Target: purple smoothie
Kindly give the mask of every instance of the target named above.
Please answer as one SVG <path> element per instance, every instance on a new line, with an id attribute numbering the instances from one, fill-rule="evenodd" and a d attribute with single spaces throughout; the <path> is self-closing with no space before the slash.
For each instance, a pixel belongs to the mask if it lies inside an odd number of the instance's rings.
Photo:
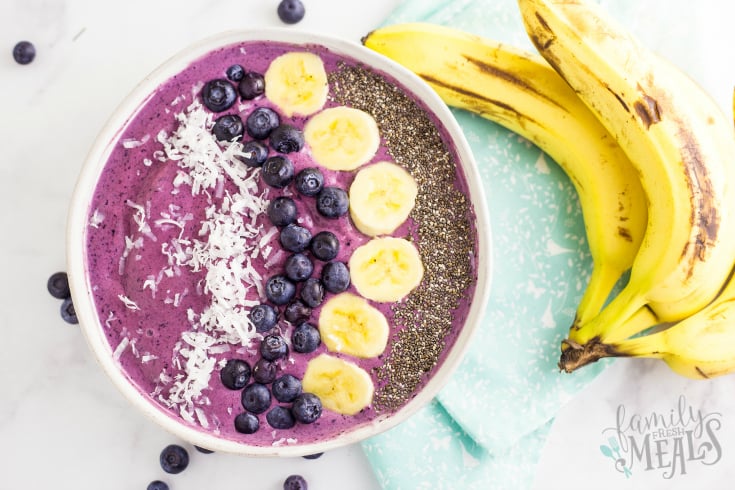
<path id="1" fill-rule="evenodd" d="M 159 87 L 129 120 L 118 139 L 101 174 L 90 206 L 86 250 L 88 269 L 96 307 L 107 338 L 122 371 L 139 390 L 166 413 L 198 429 L 250 445 L 301 444 L 324 440 L 398 409 L 371 406 L 351 417 L 326 411 L 314 424 L 297 424 L 291 429 L 273 430 L 260 414 L 260 431 L 244 435 L 234 430 L 233 418 L 243 411 L 240 390 L 227 390 L 219 380 L 219 371 L 228 358 L 246 359 L 252 367 L 257 360 L 260 335 L 245 320 L 251 307 L 265 300 L 261 284 L 269 277 L 283 272 L 283 261 L 290 254 L 279 245 L 277 231 L 264 213 L 268 201 L 280 195 L 292 196 L 298 207 L 298 223 L 316 233 L 325 229 L 337 234 L 341 246 L 337 260 L 347 263 L 353 250 L 369 240 L 352 225 L 348 216 L 330 220 L 317 214 L 314 198 L 300 196 L 291 185 L 284 189 L 269 188 L 259 177 L 260 169 L 249 168 L 226 155 L 225 147 L 192 128 L 211 125 L 213 119 L 225 114 L 241 114 L 243 121 L 254 107 L 275 107 L 263 97 L 238 103 L 217 115 L 201 105 L 200 89 L 207 80 L 224 77 L 226 68 L 237 62 L 248 70 L 265 73 L 271 60 L 284 53 L 305 48 L 283 44 L 249 42 L 225 47 L 207 54 Z M 453 330 L 442 337 L 443 349 L 437 367 L 455 340 L 468 311 L 474 288 L 477 249 L 466 258 L 472 279 L 451 314 Z M 309 359 L 327 350 L 323 344 L 312 354 L 299 354 L 291 350 L 287 358 L 278 361 L 280 374 L 290 373 L 301 379 Z M 331 353 L 351 360 L 372 374 L 377 394 L 389 381 L 376 374 L 390 358 L 391 342 L 384 353 L 375 359 L 358 359 Z M 317 45 L 307 49 L 321 56 L 328 74 L 359 64 Z M 413 239 L 421 251 L 423 237 L 413 214 L 393 235 Z M 348 189 L 355 172 L 340 172 L 323 169 L 326 184 Z M 297 171 L 316 166 L 307 147 L 289 155 Z M 392 338 L 406 325 L 394 321 L 394 304 L 371 303 L 385 314 L 392 329 Z M 193 148 L 210 152 L 203 160 L 222 164 L 214 169 L 200 164 L 188 164 Z M 396 160 L 385 138 L 371 162 Z M 464 175 L 457 167 L 451 188 L 468 196 Z M 289 340 L 293 327 L 280 317 L 276 330 Z M 282 121 L 302 128 L 308 118 L 280 116 Z M 332 85 L 325 108 L 343 105 L 331 96 Z M 319 310 L 313 309 L 310 322 L 317 324 Z M 324 263 L 314 259 L 316 278 Z M 463 218 L 474 224 L 471 207 Z M 397 86 L 389 76 L 379 75 Z M 447 150 L 457 161 L 451 146 Z"/>

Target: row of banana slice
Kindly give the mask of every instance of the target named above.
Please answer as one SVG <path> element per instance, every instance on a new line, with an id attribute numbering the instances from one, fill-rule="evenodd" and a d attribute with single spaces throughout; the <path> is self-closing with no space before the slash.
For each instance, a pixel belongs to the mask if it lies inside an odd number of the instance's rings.
<path id="1" fill-rule="evenodd" d="M 341 414 L 352 415 L 367 407 L 372 401 L 374 387 L 370 374 L 348 358 L 375 358 L 386 350 L 390 329 L 386 316 L 372 303 L 393 303 L 401 300 L 420 284 L 424 270 L 420 255 L 415 246 L 408 240 L 391 236 L 407 219 L 414 206 L 418 191 L 416 183 L 408 171 L 390 160 L 371 163 L 380 147 L 381 137 L 378 125 L 371 115 L 359 109 L 343 106 L 325 108 L 328 92 L 328 81 L 323 62 L 317 54 L 295 51 L 276 57 L 265 74 L 266 97 L 287 116 L 305 116 L 304 136 L 307 148 L 315 162 L 328 170 L 356 173 L 348 191 L 350 217 L 355 227 L 362 233 L 372 238 L 354 251 L 349 260 L 351 280 L 358 294 L 346 292 L 333 296 L 321 307 L 318 323 L 322 340 L 329 352 L 339 355 L 321 354 L 309 361 L 302 381 L 304 390 L 319 395 L 324 407 Z"/>
<path id="2" fill-rule="evenodd" d="M 566 339 L 562 343 L 559 367 L 568 372 L 606 356 L 662 358 L 675 372 L 693 378 L 706 378 L 735 372 L 735 232 L 735 137 L 731 123 L 714 101 L 688 77 L 647 49 L 599 6 L 588 0 L 517 0 L 526 31 L 539 53 L 530 53 L 460 31 L 429 24 L 402 24 L 379 28 L 362 39 L 364 44 L 406 66 L 427 81 L 448 105 L 473 111 L 519 133 L 548 153 L 569 176 L 579 194 L 593 265 L 590 280 Z M 610 294 L 626 270 L 630 277 L 618 295 Z"/>

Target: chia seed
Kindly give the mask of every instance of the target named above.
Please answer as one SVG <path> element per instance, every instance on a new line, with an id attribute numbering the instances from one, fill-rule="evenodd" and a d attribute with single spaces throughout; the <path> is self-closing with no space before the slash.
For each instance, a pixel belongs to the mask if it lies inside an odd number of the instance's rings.
<path id="1" fill-rule="evenodd" d="M 411 399 L 432 370 L 436 367 L 451 337 L 455 311 L 471 289 L 474 279 L 472 263 L 476 255 L 476 236 L 472 221 L 473 215 L 469 199 L 457 186 L 457 162 L 445 143 L 441 134 L 425 110 L 384 77 L 365 68 L 342 63 L 329 77 L 334 100 L 367 112 L 376 120 L 389 152 L 396 163 L 408 170 L 418 185 L 416 204 L 410 215 L 416 225 L 414 236 L 406 237 L 415 240 L 425 269 L 422 284 L 403 300 L 392 307 L 394 316 L 390 350 L 383 356 L 383 364 L 375 369 L 378 383 L 374 397 L 374 407 L 377 412 L 395 411 Z"/>

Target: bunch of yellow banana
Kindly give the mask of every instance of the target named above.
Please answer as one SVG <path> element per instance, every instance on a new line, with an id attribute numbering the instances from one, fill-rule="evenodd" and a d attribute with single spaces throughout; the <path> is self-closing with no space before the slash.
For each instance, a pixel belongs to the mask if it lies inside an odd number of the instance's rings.
<path id="1" fill-rule="evenodd" d="M 735 220 L 735 138 L 732 126 L 711 98 L 687 76 L 648 51 L 598 7 L 581 0 L 517 0 L 528 34 L 545 61 L 499 43 L 445 28 L 422 24 L 395 25 L 371 32 L 362 42 L 406 66 L 431 84 L 448 105 L 474 111 L 528 138 L 555 159 L 571 178 L 579 195 L 595 268 L 567 340 L 563 341 L 560 368 L 569 371 L 608 356 L 639 356 L 663 358 L 676 372 L 695 377 L 710 377 L 735 370 L 735 279 L 729 279 L 735 260 L 735 235 L 729 231 Z M 630 279 L 622 291 L 606 304 L 612 285 L 630 267 Z"/>

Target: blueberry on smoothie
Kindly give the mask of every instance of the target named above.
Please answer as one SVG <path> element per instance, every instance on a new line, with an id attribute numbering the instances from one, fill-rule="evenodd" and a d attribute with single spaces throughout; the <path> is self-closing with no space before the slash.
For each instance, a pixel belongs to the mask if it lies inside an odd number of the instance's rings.
<path id="1" fill-rule="evenodd" d="M 266 139 L 274 129 L 278 127 L 280 123 L 280 119 L 277 113 L 272 109 L 265 107 L 259 107 L 249 114 L 246 120 L 246 128 L 247 132 L 252 138 L 260 140 Z"/>
<path id="2" fill-rule="evenodd" d="M 316 258 L 322 261 L 329 261 L 335 259 L 338 254 L 340 245 L 338 239 L 334 233 L 325 230 L 318 233 L 313 237 L 310 243 L 310 251 Z"/>
<path id="3" fill-rule="evenodd" d="M 244 388 L 247 384 L 251 375 L 251 367 L 247 361 L 239 359 L 229 359 L 221 370 L 220 373 L 220 380 L 225 387 L 231 390 L 238 390 Z"/>
<path id="4" fill-rule="evenodd" d="M 301 287 L 300 296 L 301 300 L 308 306 L 311 308 L 316 308 L 323 302 L 325 291 L 320 279 L 316 278 L 308 278 Z"/>
<path id="5" fill-rule="evenodd" d="M 326 290 L 332 293 L 339 293 L 344 291 L 350 286 L 350 275 L 347 266 L 342 262 L 328 262 L 323 268 L 321 274 L 321 280 Z"/>
<path id="6" fill-rule="evenodd" d="M 288 304 L 284 310 L 284 318 L 293 325 L 296 325 L 309 318 L 312 310 L 302 300 L 296 299 Z"/>
<path id="7" fill-rule="evenodd" d="M 241 65 L 237 64 L 232 64 L 234 65 L 229 66 L 226 71 L 226 75 L 228 79 L 234 82 L 240 82 L 243 78 L 245 73 L 244 69 Z"/>
<path id="8" fill-rule="evenodd" d="M 271 403 L 271 395 L 269 390 L 265 385 L 258 383 L 254 383 L 247 386 L 242 392 L 241 403 L 244 409 L 253 414 L 259 414 L 265 412 L 269 407 Z"/>
<path id="9" fill-rule="evenodd" d="M 255 328 L 257 332 L 263 333 L 273 328 L 277 322 L 277 311 L 270 305 L 263 303 L 253 306 L 247 316 Z"/>
<path id="10" fill-rule="evenodd" d="M 286 24 L 295 24 L 302 20 L 305 14 L 305 9 L 303 3 L 299 0 L 283 0 L 278 4 L 277 12 L 279 19 Z"/>
<path id="11" fill-rule="evenodd" d="M 164 482 L 160 480 L 157 480 L 150 482 L 146 488 L 146 490 L 169 490 L 169 485 Z"/>
<path id="12" fill-rule="evenodd" d="M 296 291 L 296 285 L 286 277 L 282 275 L 276 275 L 271 277 L 266 281 L 265 288 L 266 296 L 268 300 L 277 305 L 284 305 L 290 302 L 294 298 Z"/>
<path id="13" fill-rule="evenodd" d="M 262 339 L 260 346 L 259 351 L 263 359 L 270 361 L 274 361 L 286 357 L 288 354 L 288 347 L 283 337 L 277 334 L 269 334 Z"/>
<path id="14" fill-rule="evenodd" d="M 234 424 L 236 431 L 245 434 L 252 434 L 256 432 L 259 428 L 259 421 L 257 417 L 251 413 L 246 412 L 242 412 L 236 416 L 234 420 Z"/>
<path id="15" fill-rule="evenodd" d="M 304 135 L 302 131 L 294 126 L 287 124 L 282 124 L 272 131 L 269 141 L 271 148 L 280 153 L 290 153 L 300 151 L 304 145 Z"/>
<path id="16" fill-rule="evenodd" d="M 285 262 L 285 275 L 291 280 L 295 282 L 303 282 L 311 276 L 314 268 L 312 261 L 304 253 L 295 253 L 288 257 Z"/>
<path id="17" fill-rule="evenodd" d="M 323 216 L 327 218 L 337 218 L 346 214 L 349 206 L 349 200 L 347 192 L 340 188 L 336 187 L 324 187 L 317 196 L 317 211 Z"/>
<path id="18" fill-rule="evenodd" d="M 295 426 L 295 420 L 289 409 L 285 407 L 276 405 L 266 415 L 266 420 L 271 427 L 275 429 L 289 429 Z"/>
<path id="19" fill-rule="evenodd" d="M 296 253 L 300 253 L 307 249 L 312 238 L 311 232 L 307 228 L 294 224 L 289 224 L 281 230 L 279 238 L 280 244 L 287 250 Z"/>
<path id="20" fill-rule="evenodd" d="M 56 272 L 50 276 L 47 282 L 47 290 L 53 297 L 62 300 L 70 297 L 70 290 L 67 273 L 65 272 Z"/>
<path id="21" fill-rule="evenodd" d="M 295 187 L 300 194 L 307 196 L 315 196 L 322 190 L 324 182 L 324 177 L 322 173 L 318 168 L 309 167 L 301 170 L 295 177 Z"/>
<path id="22" fill-rule="evenodd" d="M 293 180 L 294 172 L 294 167 L 292 162 L 288 157 L 277 155 L 266 159 L 262 166 L 261 178 L 270 186 L 276 188 L 284 188 Z"/>
<path id="23" fill-rule="evenodd" d="M 276 378 L 278 369 L 276 363 L 260 358 L 253 367 L 253 374 L 252 372 L 253 379 L 256 383 L 265 384 L 271 384 Z"/>
<path id="24" fill-rule="evenodd" d="M 185 470 L 189 463 L 189 455 L 185 448 L 179 445 L 172 444 L 165 447 L 160 454 L 160 464 L 162 468 L 166 473 L 177 474 Z"/>
<path id="25" fill-rule="evenodd" d="M 235 102 L 237 98 L 237 94 L 233 85 L 227 79 L 214 79 L 206 83 L 202 90 L 202 100 L 205 106 L 214 112 L 221 112 L 231 107 Z"/>
<path id="26" fill-rule="evenodd" d="M 71 297 L 67 297 L 69 298 L 64 299 L 61 305 L 60 310 L 62 319 L 68 323 L 73 324 L 78 324 L 78 320 L 74 305 Z"/>
<path id="27" fill-rule="evenodd" d="M 279 196 L 269 202 L 266 212 L 267 215 L 272 224 L 278 227 L 283 227 L 295 222 L 297 215 L 297 208 L 293 199 L 286 196 Z"/>
<path id="28" fill-rule="evenodd" d="M 303 322 L 294 329 L 291 339 L 292 346 L 295 351 L 299 353 L 310 353 L 316 350 L 320 343 L 321 342 L 319 330 L 313 325 L 307 322 Z"/>
<path id="29" fill-rule="evenodd" d="M 260 141 L 255 140 L 251 140 L 244 143 L 241 151 L 241 155 L 236 155 L 236 158 L 250 167 L 261 167 L 268 157 L 269 150 L 267 146 Z"/>
<path id="30" fill-rule="evenodd" d="M 13 57 L 15 61 L 19 64 L 24 65 L 31 63 L 34 59 L 36 55 L 36 51 L 35 47 L 31 42 L 27 41 L 20 41 L 14 46 L 13 51 Z"/>
<path id="31" fill-rule="evenodd" d="M 322 405 L 320 399 L 315 395 L 313 393 L 303 392 L 294 399 L 291 410 L 294 417 L 297 421 L 306 424 L 314 423 L 322 414 Z"/>
<path id="32" fill-rule="evenodd" d="M 218 141 L 228 141 L 230 142 L 238 140 L 243 136 L 244 132 L 243 124 L 241 118 L 237 115 L 230 114 L 219 117 L 215 122 L 212 129 L 212 133 Z"/>
<path id="33" fill-rule="evenodd" d="M 300 380 L 291 374 L 284 374 L 275 380 L 271 388 L 273 396 L 275 397 L 277 401 L 284 403 L 291 403 L 302 391 L 302 385 Z"/>
<path id="34" fill-rule="evenodd" d="M 265 82 L 262 74 L 255 72 L 246 72 L 244 75 L 238 86 L 238 90 L 243 100 L 251 100 L 261 95 L 265 92 Z"/>

